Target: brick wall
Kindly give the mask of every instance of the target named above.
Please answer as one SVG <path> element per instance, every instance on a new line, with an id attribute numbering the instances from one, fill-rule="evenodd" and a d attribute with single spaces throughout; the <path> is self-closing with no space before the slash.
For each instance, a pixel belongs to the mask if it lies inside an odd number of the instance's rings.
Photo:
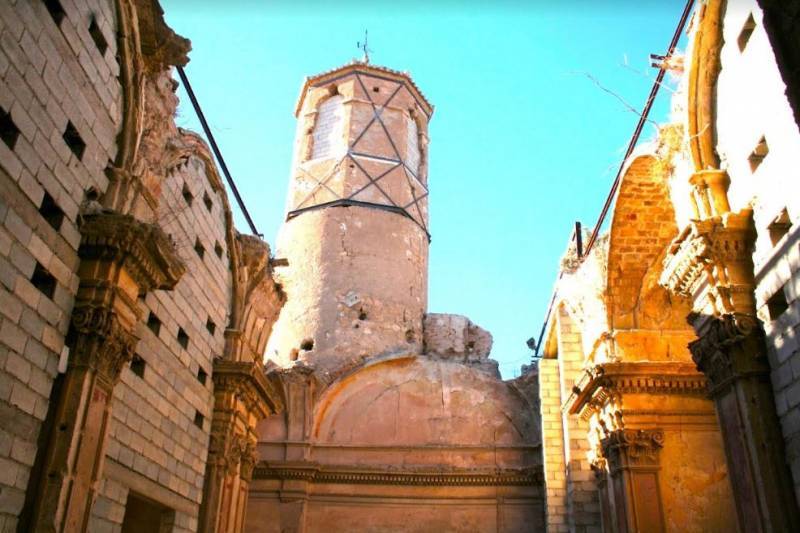
<path id="1" fill-rule="evenodd" d="M 541 424 L 542 424 L 542 446 L 546 491 L 546 525 L 548 533 L 565 532 L 569 531 L 567 523 L 566 483 L 564 450 L 564 438 L 560 408 L 561 402 L 561 380 L 559 376 L 559 360 L 546 358 L 540 360 L 538 364 Z"/>
<path id="2" fill-rule="evenodd" d="M 561 409 L 564 445 L 564 458 L 566 478 L 568 525 L 571 532 L 596 531 L 600 522 L 598 493 L 596 487 L 595 477 L 587 458 L 590 443 L 587 439 L 588 424 L 575 415 L 570 415 L 566 409 Z M 572 394 L 572 389 L 578 379 L 582 376 L 585 365 L 582 344 L 581 333 L 563 305 L 558 311 L 556 326 L 558 330 L 558 355 L 561 399 L 560 408 Z"/>
<path id="3" fill-rule="evenodd" d="M 78 207 L 88 186 L 103 191 L 107 184 L 103 169 L 116 152 L 115 135 L 120 123 L 120 87 L 117 80 L 115 18 L 112 2 L 94 0 L 62 1 L 63 12 L 51 16 L 41 1 L 0 1 L 0 119 L 4 135 L 0 145 L 0 317 L 0 530 L 13 530 L 24 501 L 42 423 L 48 411 L 48 400 L 57 370 L 77 286 Z"/>
<path id="4" fill-rule="evenodd" d="M 318 109 L 313 132 L 312 159 L 328 157 L 332 156 L 335 152 L 342 148 L 344 140 L 343 133 L 343 97 L 338 94 L 322 102 Z"/>

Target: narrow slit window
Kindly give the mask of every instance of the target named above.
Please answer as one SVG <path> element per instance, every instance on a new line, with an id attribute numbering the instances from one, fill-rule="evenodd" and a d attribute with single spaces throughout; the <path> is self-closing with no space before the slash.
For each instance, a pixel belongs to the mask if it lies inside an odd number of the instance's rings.
<path id="1" fill-rule="evenodd" d="M 748 17 L 743 26 L 738 37 L 737 42 L 740 52 L 744 51 L 754 31 L 756 25 L 752 13 Z"/>
<path id="2" fill-rule="evenodd" d="M 58 0 L 44 0 L 44 4 L 51 17 L 57 26 L 60 26 L 61 23 L 66 16 L 66 14 L 61 4 Z"/>
<path id="3" fill-rule="evenodd" d="M 88 31 L 99 51 L 101 55 L 104 55 L 108 47 L 108 44 L 104 36 L 97 23 L 96 19 L 93 15 L 92 17 Z"/>
<path id="4" fill-rule="evenodd" d="M 0 137 L 9 149 L 13 150 L 14 148 L 20 132 L 13 120 L 10 113 L 5 110 L 4 108 L 0 107 Z"/>
<path id="5" fill-rule="evenodd" d="M 206 208 L 209 212 L 211 212 L 213 205 L 213 203 L 211 198 L 207 192 L 204 192 L 203 201 Z"/>
<path id="6" fill-rule="evenodd" d="M 768 230 L 773 247 L 788 233 L 792 225 L 787 209 L 785 207 L 776 218 L 768 225 Z"/>
<path id="7" fill-rule="evenodd" d="M 200 239 L 196 239 L 196 242 L 194 248 L 198 256 L 202 259 L 204 258 L 205 250 L 204 246 L 203 246 L 199 240 Z"/>
<path id="8" fill-rule="evenodd" d="M 60 230 L 64 217 L 64 213 L 49 193 L 45 192 L 39 208 L 39 213 L 48 223 L 52 227 L 57 231 Z"/>
<path id="9" fill-rule="evenodd" d="M 71 121 L 68 121 L 67 126 L 62 137 L 67 145 L 76 157 L 80 160 L 83 156 L 85 151 L 86 145 L 79 133 Z"/>
<path id="10" fill-rule="evenodd" d="M 37 262 L 34 271 L 30 280 L 33 285 L 44 295 L 48 298 L 52 300 L 57 283 L 55 278 L 41 264 Z"/>
<path id="11" fill-rule="evenodd" d="M 160 319 L 151 311 L 148 316 L 147 323 L 147 327 L 152 331 L 154 335 L 159 336 L 160 331 L 161 323 Z"/>
<path id="12" fill-rule="evenodd" d="M 179 328 L 177 335 L 177 339 L 179 344 L 185 349 L 187 349 L 189 344 L 189 337 L 188 335 L 183 328 Z"/>
<path id="13" fill-rule="evenodd" d="M 224 252 L 223 248 L 219 242 L 215 242 L 215 246 L 214 248 L 216 255 L 220 258 L 222 258 Z"/>
<path id="14" fill-rule="evenodd" d="M 762 136 L 748 158 L 751 170 L 751 172 L 755 172 L 769 153 L 769 148 L 766 140 L 764 136 Z"/>
<path id="15" fill-rule="evenodd" d="M 201 367 L 199 367 L 197 375 L 197 379 L 201 384 L 205 385 L 207 380 L 207 372 Z"/>
<path id="16" fill-rule="evenodd" d="M 131 371 L 140 378 L 144 378 L 144 374 L 146 365 L 146 361 L 138 354 L 135 354 L 132 359 L 130 365 Z"/>

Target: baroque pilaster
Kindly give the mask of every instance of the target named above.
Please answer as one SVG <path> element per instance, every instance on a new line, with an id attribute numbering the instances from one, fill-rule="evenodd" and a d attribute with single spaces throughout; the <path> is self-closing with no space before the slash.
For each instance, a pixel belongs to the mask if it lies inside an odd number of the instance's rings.
<path id="1" fill-rule="evenodd" d="M 714 402 L 722 432 L 740 528 L 746 531 L 787 531 L 800 529 L 800 520 L 784 455 L 784 446 L 774 402 L 762 325 L 756 316 L 754 268 L 752 254 L 755 237 L 751 211 L 746 209 L 738 213 L 730 212 L 691 222 L 672 244 L 665 259 L 661 283 L 672 292 L 690 299 L 694 308 L 688 319 L 699 338 L 689 344 L 693 361 L 708 379 L 708 390 Z M 708 187 L 715 187 L 719 195 L 726 185 L 716 173 Z M 715 209 L 724 209 L 726 204 L 717 202 Z"/>
<path id="2" fill-rule="evenodd" d="M 170 240 L 157 226 L 142 223 L 130 216 L 106 212 L 86 216 L 81 229 L 83 234 L 79 252 L 81 260 L 79 271 L 80 282 L 67 339 L 69 357 L 67 370 L 59 384 L 54 387 L 56 410 L 38 482 L 30 529 L 34 531 L 85 531 L 104 463 L 104 449 L 111 412 L 111 398 L 122 369 L 132 357 L 138 340 L 134 330 L 141 317 L 137 302 L 138 295 L 153 289 L 174 287 L 184 270 Z"/>
<path id="3" fill-rule="evenodd" d="M 283 410 L 283 402 L 279 384 L 266 376 L 260 362 L 218 360 L 214 363 L 213 374 L 215 402 L 204 490 L 204 495 L 198 530 L 221 533 L 242 531 L 249 487 L 257 459 L 257 439 L 256 424 L 268 415 Z"/>
<path id="4" fill-rule="evenodd" d="M 603 457 L 607 463 L 614 503 L 614 515 L 615 531 L 623 532 L 661 532 L 665 530 L 664 515 L 659 485 L 658 473 L 660 469 L 659 454 L 664 442 L 664 433 L 659 429 L 619 429 L 607 433 L 600 443 Z"/>

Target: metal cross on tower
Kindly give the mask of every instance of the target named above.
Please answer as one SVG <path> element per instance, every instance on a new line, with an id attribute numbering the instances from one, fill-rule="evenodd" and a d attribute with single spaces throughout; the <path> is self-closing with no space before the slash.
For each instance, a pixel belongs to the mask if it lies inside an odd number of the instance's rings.
<path id="1" fill-rule="evenodd" d="M 362 50 L 363 50 L 364 54 L 363 60 L 365 63 L 369 63 L 369 52 L 373 50 L 368 49 L 368 30 L 365 30 L 365 37 L 363 42 L 357 42 L 357 47 Z"/>

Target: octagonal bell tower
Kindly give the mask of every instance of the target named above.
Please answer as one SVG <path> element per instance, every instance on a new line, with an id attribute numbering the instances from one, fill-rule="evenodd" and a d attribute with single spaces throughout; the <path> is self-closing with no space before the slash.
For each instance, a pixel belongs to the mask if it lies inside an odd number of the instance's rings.
<path id="1" fill-rule="evenodd" d="M 266 357 L 283 366 L 302 360 L 334 376 L 368 357 L 401 352 L 420 352 L 422 347 L 422 320 L 427 307 L 428 215 L 427 150 L 427 126 L 433 109 L 408 74 L 362 62 L 355 62 L 305 80 L 296 110 L 298 124 L 285 222 L 277 240 L 277 257 L 288 259 L 288 266 L 278 269 L 278 278 L 282 282 L 288 298 L 268 344 Z"/>

